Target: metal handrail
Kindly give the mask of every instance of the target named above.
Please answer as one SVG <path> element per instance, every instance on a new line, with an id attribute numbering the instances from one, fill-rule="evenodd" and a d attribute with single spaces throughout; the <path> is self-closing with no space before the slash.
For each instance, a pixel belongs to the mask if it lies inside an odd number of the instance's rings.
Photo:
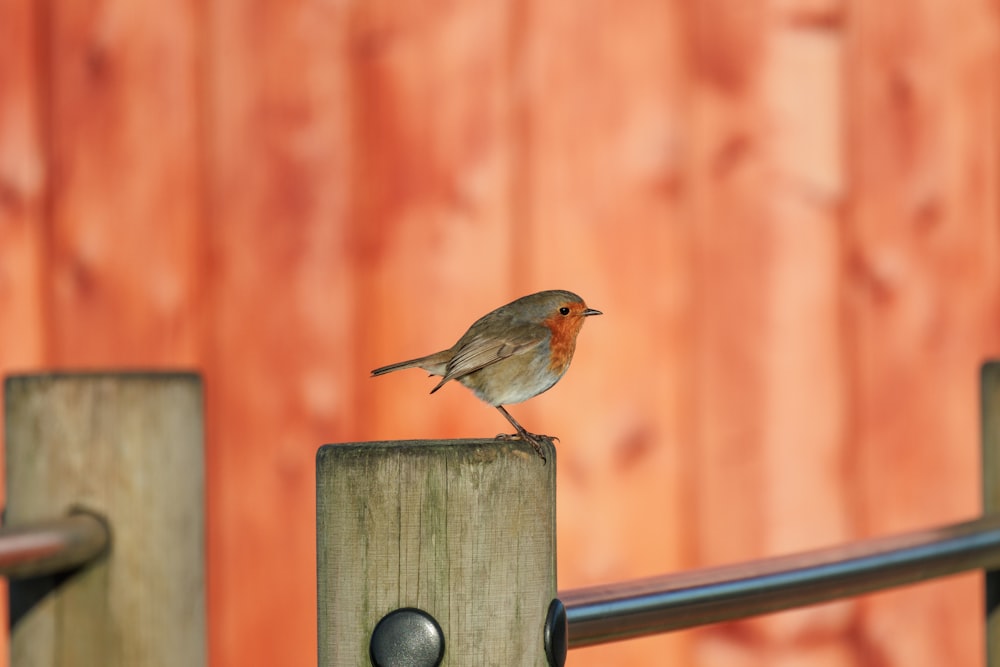
<path id="1" fill-rule="evenodd" d="M 779 611 L 890 588 L 970 570 L 1000 568 L 1000 516 L 990 515 L 968 522 L 784 556 L 603 586 L 597 586 L 561 592 L 559 596 L 566 606 L 570 649 Z"/>
<path id="2" fill-rule="evenodd" d="M 6 526 L 0 529 L 0 576 L 17 579 L 35 577 L 69 571 L 87 563 L 107 550 L 110 543 L 110 530 L 103 520 L 88 512 L 78 512 L 62 518 L 17 526 Z"/>

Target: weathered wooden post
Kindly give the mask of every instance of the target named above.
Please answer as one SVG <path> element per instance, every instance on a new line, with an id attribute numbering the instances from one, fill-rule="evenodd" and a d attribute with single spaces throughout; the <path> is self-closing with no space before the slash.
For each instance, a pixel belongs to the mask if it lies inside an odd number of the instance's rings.
<path id="1" fill-rule="evenodd" d="M 985 515 L 1000 513 L 1000 362 L 993 361 L 983 364 L 981 371 L 981 418 L 982 464 L 984 506 L 983 511 Z M 992 667 L 1000 667 L 1000 571 L 987 571 L 985 575 L 986 627 L 987 666 Z"/>
<path id="2" fill-rule="evenodd" d="M 204 666 L 207 661 L 204 580 L 204 498 L 202 396 L 200 380 L 192 374 L 69 374 L 11 377 L 5 382 L 7 485 L 6 523 L 15 525 L 46 521 L 65 515 L 74 508 L 83 508 L 103 517 L 111 529 L 111 546 L 106 556 L 71 576 L 36 601 L 14 624 L 11 637 L 11 664 L 20 667 Z"/>
<path id="3" fill-rule="evenodd" d="M 555 508 L 555 449 L 547 447 L 547 465 L 525 444 L 515 439 L 378 442 L 322 446 L 317 455 L 317 516 L 319 663 L 322 667 L 352 665 L 434 665 L 443 640 L 443 665 L 547 666 L 546 639 L 555 664 L 562 664 L 565 653 L 565 618 L 552 603 L 556 595 Z"/>

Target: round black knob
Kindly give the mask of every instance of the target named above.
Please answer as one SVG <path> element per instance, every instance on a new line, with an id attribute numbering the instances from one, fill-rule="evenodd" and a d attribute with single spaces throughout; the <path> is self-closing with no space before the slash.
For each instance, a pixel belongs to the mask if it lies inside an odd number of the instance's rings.
<path id="1" fill-rule="evenodd" d="M 370 657 L 374 667 L 437 667 L 443 658 L 444 652 L 444 637 L 441 627 L 433 617 L 425 611 L 415 608 L 402 608 L 390 612 L 381 619 L 373 630 L 370 643 Z"/>
<path id="2" fill-rule="evenodd" d="M 550 604 L 545 621 L 544 636 L 544 643 L 545 653 L 550 667 L 563 667 L 566 661 L 568 648 L 568 624 L 565 606 L 557 597 Z"/>

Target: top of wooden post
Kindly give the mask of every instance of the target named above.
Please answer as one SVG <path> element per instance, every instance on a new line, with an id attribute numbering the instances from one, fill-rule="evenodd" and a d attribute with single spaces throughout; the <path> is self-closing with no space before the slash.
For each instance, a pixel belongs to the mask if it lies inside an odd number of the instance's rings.
<path id="1" fill-rule="evenodd" d="M 389 613 L 402 608 L 415 608 L 427 613 L 441 626 L 445 644 L 444 665 L 547 665 L 544 647 L 545 614 L 556 593 L 555 510 L 555 450 L 549 445 L 545 465 L 530 445 L 518 440 L 444 440 L 355 443 L 323 446 L 317 454 L 317 525 L 320 665 L 369 665 L 369 643 L 376 624 Z"/>

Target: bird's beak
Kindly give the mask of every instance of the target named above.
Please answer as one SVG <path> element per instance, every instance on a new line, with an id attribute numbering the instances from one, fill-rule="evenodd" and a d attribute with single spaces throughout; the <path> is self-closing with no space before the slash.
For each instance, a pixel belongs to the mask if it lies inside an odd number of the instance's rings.
<path id="1" fill-rule="evenodd" d="M 586 317 L 587 316 L 602 315 L 603 313 L 597 309 L 588 308 L 583 311 L 582 315 Z"/>

